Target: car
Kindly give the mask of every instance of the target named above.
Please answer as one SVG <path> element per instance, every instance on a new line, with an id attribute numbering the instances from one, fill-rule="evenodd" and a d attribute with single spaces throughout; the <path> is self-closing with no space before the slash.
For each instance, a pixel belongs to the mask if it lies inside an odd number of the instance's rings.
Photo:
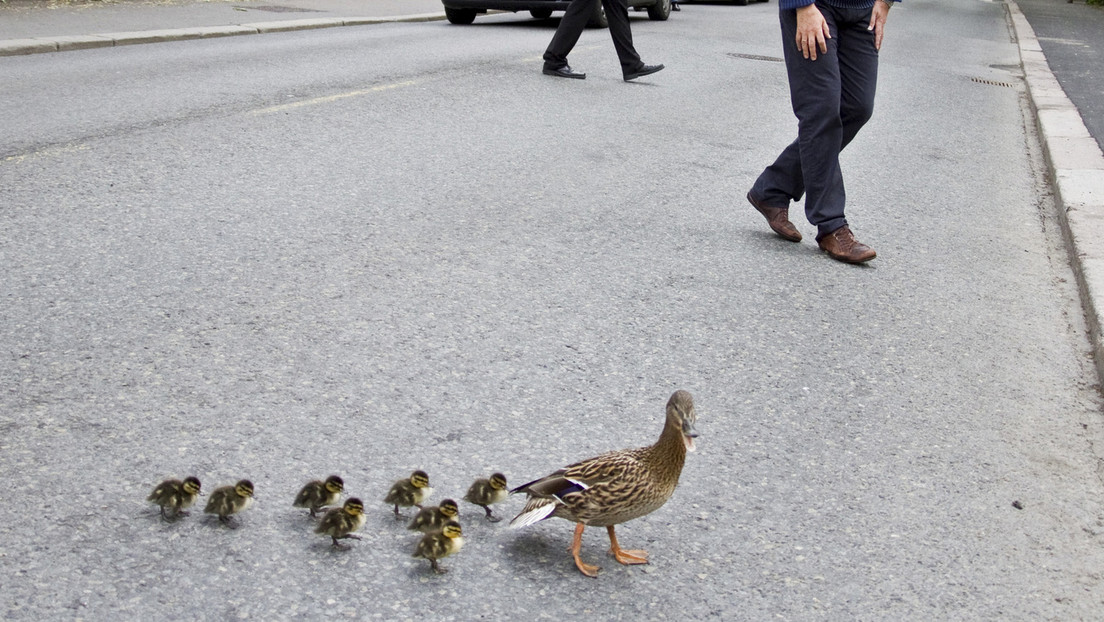
<path id="1" fill-rule="evenodd" d="M 565 11 L 570 4 L 570 0 L 442 0 L 446 17 L 451 24 L 471 25 L 478 14 L 485 14 L 489 10 L 518 12 L 527 11 L 536 19 L 545 19 L 551 16 L 554 11 Z M 629 7 L 638 10 L 646 9 L 650 19 L 660 21 L 667 20 L 671 12 L 671 0 L 628 0 Z M 601 3 L 598 3 L 595 13 L 588 22 L 588 26 L 602 28 L 608 27 L 608 22 Z"/>

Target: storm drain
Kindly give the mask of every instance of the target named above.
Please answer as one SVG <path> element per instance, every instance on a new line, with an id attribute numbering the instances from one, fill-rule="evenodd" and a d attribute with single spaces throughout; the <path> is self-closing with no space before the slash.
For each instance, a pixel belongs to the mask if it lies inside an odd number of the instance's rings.
<path id="1" fill-rule="evenodd" d="M 235 6 L 234 8 L 241 10 L 253 10 L 277 13 L 295 13 L 318 12 L 326 12 L 324 11 L 296 7 L 273 5 L 267 6 Z"/>
<path id="2" fill-rule="evenodd" d="M 784 62 L 783 58 L 750 54 L 736 53 L 728 53 L 727 55 L 734 58 L 771 62 Z"/>
<path id="3" fill-rule="evenodd" d="M 992 86 L 996 86 L 1008 88 L 1015 88 L 1015 85 L 1005 82 L 991 80 L 974 77 L 970 79 L 976 83 L 988 85 Z"/>

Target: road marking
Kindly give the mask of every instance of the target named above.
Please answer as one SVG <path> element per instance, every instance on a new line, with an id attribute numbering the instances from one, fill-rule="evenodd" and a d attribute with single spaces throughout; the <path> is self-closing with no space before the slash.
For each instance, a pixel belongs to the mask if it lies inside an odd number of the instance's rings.
<path id="1" fill-rule="evenodd" d="M 72 143 L 67 145 L 53 146 L 38 149 L 23 153 L 6 156 L 1 160 L 4 162 L 22 163 L 29 160 L 34 160 L 40 158 L 66 154 L 90 150 L 89 145 L 82 143 Z"/>
<path id="2" fill-rule="evenodd" d="M 251 114 L 265 114 L 286 111 L 303 107 L 333 102 L 347 98 L 360 96 L 413 85 L 417 82 L 412 80 L 402 82 L 380 85 L 374 87 L 309 99 L 253 110 Z"/>

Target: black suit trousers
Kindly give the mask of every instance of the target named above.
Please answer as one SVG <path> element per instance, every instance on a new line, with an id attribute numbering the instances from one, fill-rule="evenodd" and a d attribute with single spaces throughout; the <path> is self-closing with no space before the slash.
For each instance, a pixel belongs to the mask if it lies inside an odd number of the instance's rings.
<path id="1" fill-rule="evenodd" d="M 639 69 L 643 64 L 633 45 L 632 37 L 628 13 L 628 0 L 573 0 L 566 11 L 543 57 L 546 67 L 554 69 L 568 65 L 567 57 L 576 44 L 588 22 L 595 12 L 600 1 L 604 7 L 609 25 L 609 29 L 623 72 L 628 73 Z"/>

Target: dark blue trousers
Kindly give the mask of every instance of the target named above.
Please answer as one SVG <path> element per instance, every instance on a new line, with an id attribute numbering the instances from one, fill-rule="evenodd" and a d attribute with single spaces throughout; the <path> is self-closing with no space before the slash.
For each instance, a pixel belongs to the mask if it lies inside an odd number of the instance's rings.
<path id="1" fill-rule="evenodd" d="M 796 10 L 780 10 L 782 37 L 793 110 L 798 120 L 798 136 L 758 178 L 750 191 L 756 199 L 771 207 L 785 207 L 805 195 L 806 218 L 818 228 L 817 240 L 847 224 L 844 213 L 846 195 L 838 156 L 872 115 L 877 81 L 878 53 L 874 44 L 874 32 L 868 29 L 872 9 L 840 9 L 817 2 L 816 6 L 827 20 L 832 38 L 827 41 L 827 54 L 818 53 L 815 61 L 804 58 L 796 45 Z"/>
<path id="2" fill-rule="evenodd" d="M 600 1 L 605 9 L 611 35 L 623 72 L 627 73 L 638 70 L 643 64 L 633 44 L 627 4 L 626 0 L 573 0 L 565 12 L 550 43 L 543 56 L 547 68 L 559 68 L 568 64 L 567 57 L 579 39 L 586 25 L 595 12 Z"/>

